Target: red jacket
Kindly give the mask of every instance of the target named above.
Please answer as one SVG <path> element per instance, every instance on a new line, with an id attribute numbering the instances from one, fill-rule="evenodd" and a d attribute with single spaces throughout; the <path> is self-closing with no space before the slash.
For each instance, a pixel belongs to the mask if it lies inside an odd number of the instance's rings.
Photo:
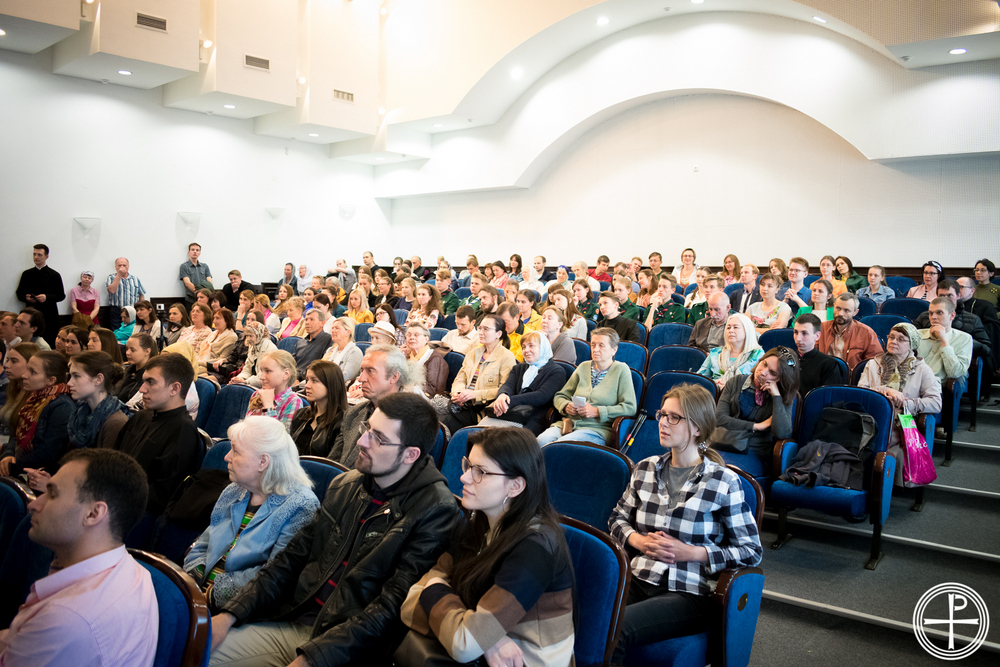
<path id="1" fill-rule="evenodd" d="M 858 321 L 852 321 L 844 335 L 844 356 L 841 357 L 852 369 L 863 360 L 874 358 L 884 352 L 878 337 L 870 327 Z M 834 321 L 827 321 L 822 324 L 822 332 L 816 348 L 824 354 L 835 356 L 832 350 L 835 337 L 833 331 Z"/>

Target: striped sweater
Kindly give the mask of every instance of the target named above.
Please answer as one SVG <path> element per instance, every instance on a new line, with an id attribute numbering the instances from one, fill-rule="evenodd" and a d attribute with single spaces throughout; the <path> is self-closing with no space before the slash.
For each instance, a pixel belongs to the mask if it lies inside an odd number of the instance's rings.
<path id="1" fill-rule="evenodd" d="M 548 529 L 530 532 L 517 543 L 499 566 L 492 586 L 480 599 L 475 609 L 468 609 L 449 585 L 438 582 L 428 586 L 430 580 L 437 577 L 449 583 L 454 560 L 451 553 L 444 553 L 434 567 L 411 588 L 401 610 L 402 621 L 414 631 L 435 636 L 453 659 L 460 662 L 468 662 L 479 658 L 506 635 L 522 650 L 525 667 L 541 666 L 554 667 L 574 665 L 573 572 L 568 555 L 560 556 L 558 544 L 565 539 Z"/>

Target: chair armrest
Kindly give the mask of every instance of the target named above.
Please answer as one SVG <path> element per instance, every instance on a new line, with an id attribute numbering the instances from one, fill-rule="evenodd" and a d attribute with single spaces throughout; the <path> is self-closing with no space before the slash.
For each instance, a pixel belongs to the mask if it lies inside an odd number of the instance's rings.
<path id="1" fill-rule="evenodd" d="M 919 430 L 924 436 L 930 454 L 933 455 L 933 449 L 936 424 L 936 420 L 934 415 L 925 413 L 921 413 L 916 416 L 916 424 Z"/>
<path id="2" fill-rule="evenodd" d="M 764 573 L 759 567 L 743 567 L 723 570 L 719 575 L 713 599 L 720 609 L 719 641 L 715 642 L 717 652 L 721 653 L 718 665 L 747 665 L 749 661 L 764 587 Z"/>
<path id="3" fill-rule="evenodd" d="M 634 421 L 634 417 L 619 416 L 614 419 L 612 423 L 612 431 L 614 435 L 614 449 L 621 449 L 623 433 L 625 436 Z M 625 424 L 626 420 L 633 422 L 629 424 Z"/>
<path id="4" fill-rule="evenodd" d="M 790 439 L 784 439 L 779 441 L 774 445 L 773 454 L 772 476 L 776 478 L 783 473 L 797 453 L 798 448 L 798 444 L 794 441 Z"/>
<path id="5" fill-rule="evenodd" d="M 872 486 L 870 493 L 870 504 L 869 508 L 870 522 L 879 525 L 883 525 L 888 518 L 897 462 L 895 458 L 886 452 L 878 452 L 875 456 L 873 469 Z"/>

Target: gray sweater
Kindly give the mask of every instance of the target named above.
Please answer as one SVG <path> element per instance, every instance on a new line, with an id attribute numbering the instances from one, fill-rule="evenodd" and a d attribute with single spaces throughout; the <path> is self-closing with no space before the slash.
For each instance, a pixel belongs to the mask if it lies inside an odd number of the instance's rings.
<path id="1" fill-rule="evenodd" d="M 769 461 L 773 448 L 774 439 L 782 439 L 792 437 L 793 405 L 785 405 L 784 400 L 774 400 L 770 393 L 765 393 L 762 406 L 754 404 L 748 415 L 743 413 L 740 404 L 740 394 L 744 391 L 749 392 L 750 403 L 753 402 L 754 390 L 751 375 L 736 375 L 726 383 L 716 408 L 716 415 L 718 427 L 711 437 L 714 442 L 730 446 L 738 451 L 743 449 Z M 771 427 L 762 431 L 753 431 L 753 425 L 772 417 Z"/>

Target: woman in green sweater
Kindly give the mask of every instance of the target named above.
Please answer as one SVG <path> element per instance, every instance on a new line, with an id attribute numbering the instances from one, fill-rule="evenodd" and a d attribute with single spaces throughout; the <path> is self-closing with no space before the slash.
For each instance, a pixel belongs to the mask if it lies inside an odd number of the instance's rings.
<path id="1" fill-rule="evenodd" d="M 810 285 L 811 295 L 811 300 L 808 304 L 790 290 L 786 294 L 789 300 L 799 305 L 795 318 L 789 323 L 789 328 L 793 328 L 795 320 L 800 316 L 806 313 L 813 313 L 823 322 L 833 320 L 832 293 L 832 286 L 830 282 L 824 279 L 818 279 Z"/>
<path id="2" fill-rule="evenodd" d="M 613 361 L 620 340 L 618 335 L 612 328 L 602 327 L 594 330 L 591 335 L 591 361 L 581 363 L 562 389 L 556 393 L 553 402 L 555 409 L 567 419 L 563 422 L 558 422 L 538 436 L 539 445 L 544 446 L 558 440 L 575 440 L 605 445 L 612 432 L 612 423 L 617 416 L 631 416 L 636 412 L 637 402 L 632 382 L 630 369 L 624 363 Z"/>
<path id="3" fill-rule="evenodd" d="M 861 289 L 868 286 L 867 279 L 856 272 L 850 259 L 845 256 L 838 256 L 835 260 L 836 275 L 835 278 L 840 281 L 845 282 L 848 291 L 856 294 Z"/>

